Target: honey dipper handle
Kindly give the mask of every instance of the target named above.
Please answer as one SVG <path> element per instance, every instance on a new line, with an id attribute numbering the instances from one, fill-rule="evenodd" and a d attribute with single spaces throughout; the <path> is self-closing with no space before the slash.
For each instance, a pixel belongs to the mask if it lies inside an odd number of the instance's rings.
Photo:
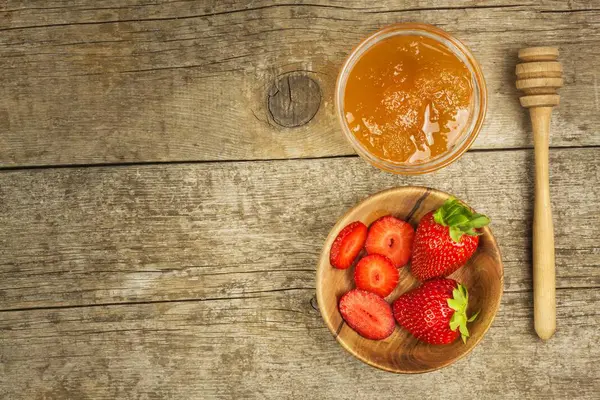
<path id="1" fill-rule="evenodd" d="M 533 107 L 529 109 L 533 128 L 535 152 L 535 198 L 533 228 L 533 271 L 534 293 L 534 323 L 536 332 L 541 339 L 547 340 L 554 334 L 556 327 L 555 282 L 555 270 L 554 237 L 549 188 L 549 130 L 552 107 Z"/>

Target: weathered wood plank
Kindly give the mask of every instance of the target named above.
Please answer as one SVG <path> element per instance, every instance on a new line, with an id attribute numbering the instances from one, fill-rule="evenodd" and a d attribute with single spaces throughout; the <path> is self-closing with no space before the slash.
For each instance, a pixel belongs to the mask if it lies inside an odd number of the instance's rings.
<path id="1" fill-rule="evenodd" d="M 532 299 L 530 293 L 506 293 L 494 324 L 480 345 L 466 358 L 445 369 L 422 375 L 400 376 L 373 369 L 350 356 L 333 339 L 316 311 L 308 304 L 313 292 L 306 290 L 269 293 L 254 298 L 223 301 L 201 301 L 0 313 L 0 397 L 8 399 L 240 399 L 244 398 L 267 399 L 297 398 L 320 399 L 418 399 L 429 398 L 462 399 L 484 399 L 563 398 L 596 399 L 600 388 L 599 349 L 600 333 L 599 292 L 595 289 L 568 289 L 557 291 L 558 330 L 555 337 L 543 344 L 532 330 Z"/>
<path id="2" fill-rule="evenodd" d="M 284 8 L 298 6 L 319 10 L 328 9 L 366 13 L 386 13 L 429 12 L 478 9 L 499 10 L 506 8 L 532 8 L 547 13 L 561 13 L 595 11 L 598 5 L 596 1 L 582 0 L 571 0 L 567 2 L 560 0 L 544 0 L 540 1 L 526 0 L 515 2 L 503 0 L 434 0 L 392 1 L 373 3 L 368 1 L 352 0 L 316 0 L 306 4 L 301 1 L 285 3 L 272 2 L 267 0 L 258 0 L 251 3 L 236 1 L 225 2 L 216 0 L 202 1 L 167 1 L 155 0 L 151 2 L 140 0 L 104 0 L 100 6 L 95 0 L 74 0 L 66 3 L 61 0 L 46 0 L 42 3 L 32 5 L 30 0 L 11 0 L 9 4 L 4 5 L 0 10 L 4 18 L 0 23 L 0 29 L 29 29 L 48 26 L 76 24 L 107 23 L 123 21 L 158 20 L 181 18 L 197 18 L 214 16 L 216 14 L 234 14 L 272 8 Z"/>
<path id="3" fill-rule="evenodd" d="M 597 66 L 600 62 L 600 7 L 597 2 L 527 1 L 516 4 L 506 1 L 448 1 L 382 2 L 344 1 L 298 5 L 266 2 L 172 2 L 109 1 L 99 6 L 95 1 L 47 2 L 42 5 L 19 1 L 0 4 L 0 166 L 188 160 L 255 159 L 331 156 L 353 154 L 342 136 L 333 113 L 333 85 L 339 67 L 346 54 L 362 37 L 386 24 L 404 21 L 421 21 L 435 24 L 454 33 L 468 44 L 482 64 L 490 95 L 488 119 L 475 148 L 531 147 L 527 117 L 518 104 L 513 73 L 518 47 L 540 43 L 559 46 L 567 83 L 561 92 L 562 103 L 554 115 L 552 146 L 577 146 L 600 145 L 600 110 Z M 292 129 L 277 124 L 268 109 L 268 96 L 280 75 L 297 70 L 320 85 L 321 105 L 309 123 Z"/>
<path id="4" fill-rule="evenodd" d="M 378 171 L 357 157 L 259 162 L 152 165 L 138 167 L 66 168 L 0 172 L 0 309 L 167 300 L 225 298 L 251 296 L 275 290 L 314 289 L 316 261 L 328 231 L 347 208 L 371 194 L 389 187 L 411 184 L 429 186 L 453 193 L 490 216 L 505 261 L 505 289 L 509 291 L 529 290 L 531 286 L 530 258 L 533 184 L 532 176 L 533 156 L 531 149 L 514 151 L 470 152 L 455 164 L 434 174 L 418 177 L 400 177 Z M 600 255 L 597 242 L 600 226 L 596 223 L 600 193 L 600 148 L 558 149 L 551 152 L 551 189 L 555 219 L 558 288 L 600 287 Z"/>

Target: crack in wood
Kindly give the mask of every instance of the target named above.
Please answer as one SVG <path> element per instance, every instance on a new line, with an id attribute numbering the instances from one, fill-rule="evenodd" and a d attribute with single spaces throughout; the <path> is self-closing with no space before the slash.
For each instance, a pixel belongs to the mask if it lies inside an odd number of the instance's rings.
<path id="1" fill-rule="evenodd" d="M 391 10 L 387 10 L 365 11 L 365 13 L 373 14 L 384 13 L 395 13 L 410 12 L 433 11 L 447 11 L 460 10 L 493 9 L 513 8 L 531 6 L 531 4 L 509 4 L 507 5 L 502 5 L 462 6 L 458 6 L 454 7 L 450 6 L 438 7 L 422 7 L 399 9 Z"/>
<path id="2" fill-rule="evenodd" d="M 312 308 L 318 312 L 320 312 L 318 305 L 318 303 L 317 299 L 316 294 L 310 299 L 310 304 Z"/>
<path id="3" fill-rule="evenodd" d="M 406 220 L 410 221 L 423 202 L 428 196 L 430 193 L 430 188 L 424 188 L 426 189 L 422 196 L 419 198 L 413 207 L 407 215 Z"/>
<path id="4" fill-rule="evenodd" d="M 588 9 L 583 9 L 563 10 L 541 10 L 538 12 L 543 13 L 573 13 L 592 12 L 599 12 L 600 8 L 592 8 Z"/>
<path id="5" fill-rule="evenodd" d="M 82 25 L 110 24 L 115 23 L 142 22 L 166 21 L 204 18 L 222 15 L 250 12 L 273 8 L 286 7 L 299 7 L 303 6 L 308 7 L 317 7 L 339 9 L 353 11 L 359 11 L 367 8 L 352 8 L 340 6 L 330 5 L 300 4 L 273 4 L 270 5 L 240 9 L 228 10 L 217 12 L 184 16 L 164 17 L 137 19 L 109 20 L 103 21 L 76 22 L 68 23 L 22 26 L 18 27 L 0 28 L 0 31 L 18 30 L 60 27 Z"/>
<path id="6" fill-rule="evenodd" d="M 336 339 L 339 335 L 339 334 L 345 323 L 345 322 L 346 321 L 342 320 L 335 332 L 334 336 Z"/>

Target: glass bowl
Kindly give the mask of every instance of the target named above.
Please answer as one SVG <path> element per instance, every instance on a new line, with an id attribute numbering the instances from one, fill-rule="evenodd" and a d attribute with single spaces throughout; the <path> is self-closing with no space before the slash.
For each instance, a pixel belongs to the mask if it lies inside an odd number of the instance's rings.
<path id="1" fill-rule="evenodd" d="M 450 164 L 461 156 L 474 142 L 482 126 L 485 117 L 487 105 L 487 93 L 485 81 L 480 66 L 466 46 L 457 39 L 446 32 L 432 25 L 413 23 L 401 23 L 386 27 L 376 32 L 365 39 L 352 51 L 343 64 L 336 83 L 335 98 L 336 113 L 345 136 L 359 155 L 373 165 L 383 170 L 397 174 L 414 175 L 432 172 Z M 473 108 L 466 127 L 455 144 L 445 152 L 434 158 L 422 163 L 410 163 L 394 162 L 380 158 L 374 155 L 365 148 L 350 130 L 344 115 L 344 99 L 347 80 L 355 64 L 371 47 L 379 42 L 395 35 L 409 35 L 424 36 L 437 41 L 446 47 L 465 64 L 471 74 L 473 93 Z"/>

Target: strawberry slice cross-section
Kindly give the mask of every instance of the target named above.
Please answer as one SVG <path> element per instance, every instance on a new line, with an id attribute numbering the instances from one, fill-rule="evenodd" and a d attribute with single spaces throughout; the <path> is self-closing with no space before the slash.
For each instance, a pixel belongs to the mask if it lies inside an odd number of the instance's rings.
<path id="1" fill-rule="evenodd" d="M 377 254 L 372 254 L 366 256 L 359 261 L 355 269 L 354 277 L 357 288 L 369 291 L 383 297 L 388 296 L 397 286 L 399 279 L 399 271 L 387 257 Z"/>
<path id="2" fill-rule="evenodd" d="M 378 219 L 372 224 L 369 229 L 365 246 L 368 254 L 378 254 L 383 255 L 390 259 L 395 267 L 402 267 L 407 264 L 410 258 L 412 249 L 414 234 L 414 229 L 408 222 L 401 220 L 390 215 Z"/>
<path id="3" fill-rule="evenodd" d="M 330 250 L 330 262 L 333 267 L 340 269 L 346 269 L 350 267 L 362 249 L 365 243 L 367 235 L 367 228 L 365 224 L 359 221 L 355 221 L 344 227 L 339 233 L 333 243 Z"/>
<path id="4" fill-rule="evenodd" d="M 395 328 L 395 324 L 391 306 L 381 297 L 373 293 L 359 289 L 355 289 L 342 296 L 339 303 L 339 309 L 342 316 L 348 325 L 360 335 L 368 339 L 379 340 L 385 339 L 392 334 Z"/>

